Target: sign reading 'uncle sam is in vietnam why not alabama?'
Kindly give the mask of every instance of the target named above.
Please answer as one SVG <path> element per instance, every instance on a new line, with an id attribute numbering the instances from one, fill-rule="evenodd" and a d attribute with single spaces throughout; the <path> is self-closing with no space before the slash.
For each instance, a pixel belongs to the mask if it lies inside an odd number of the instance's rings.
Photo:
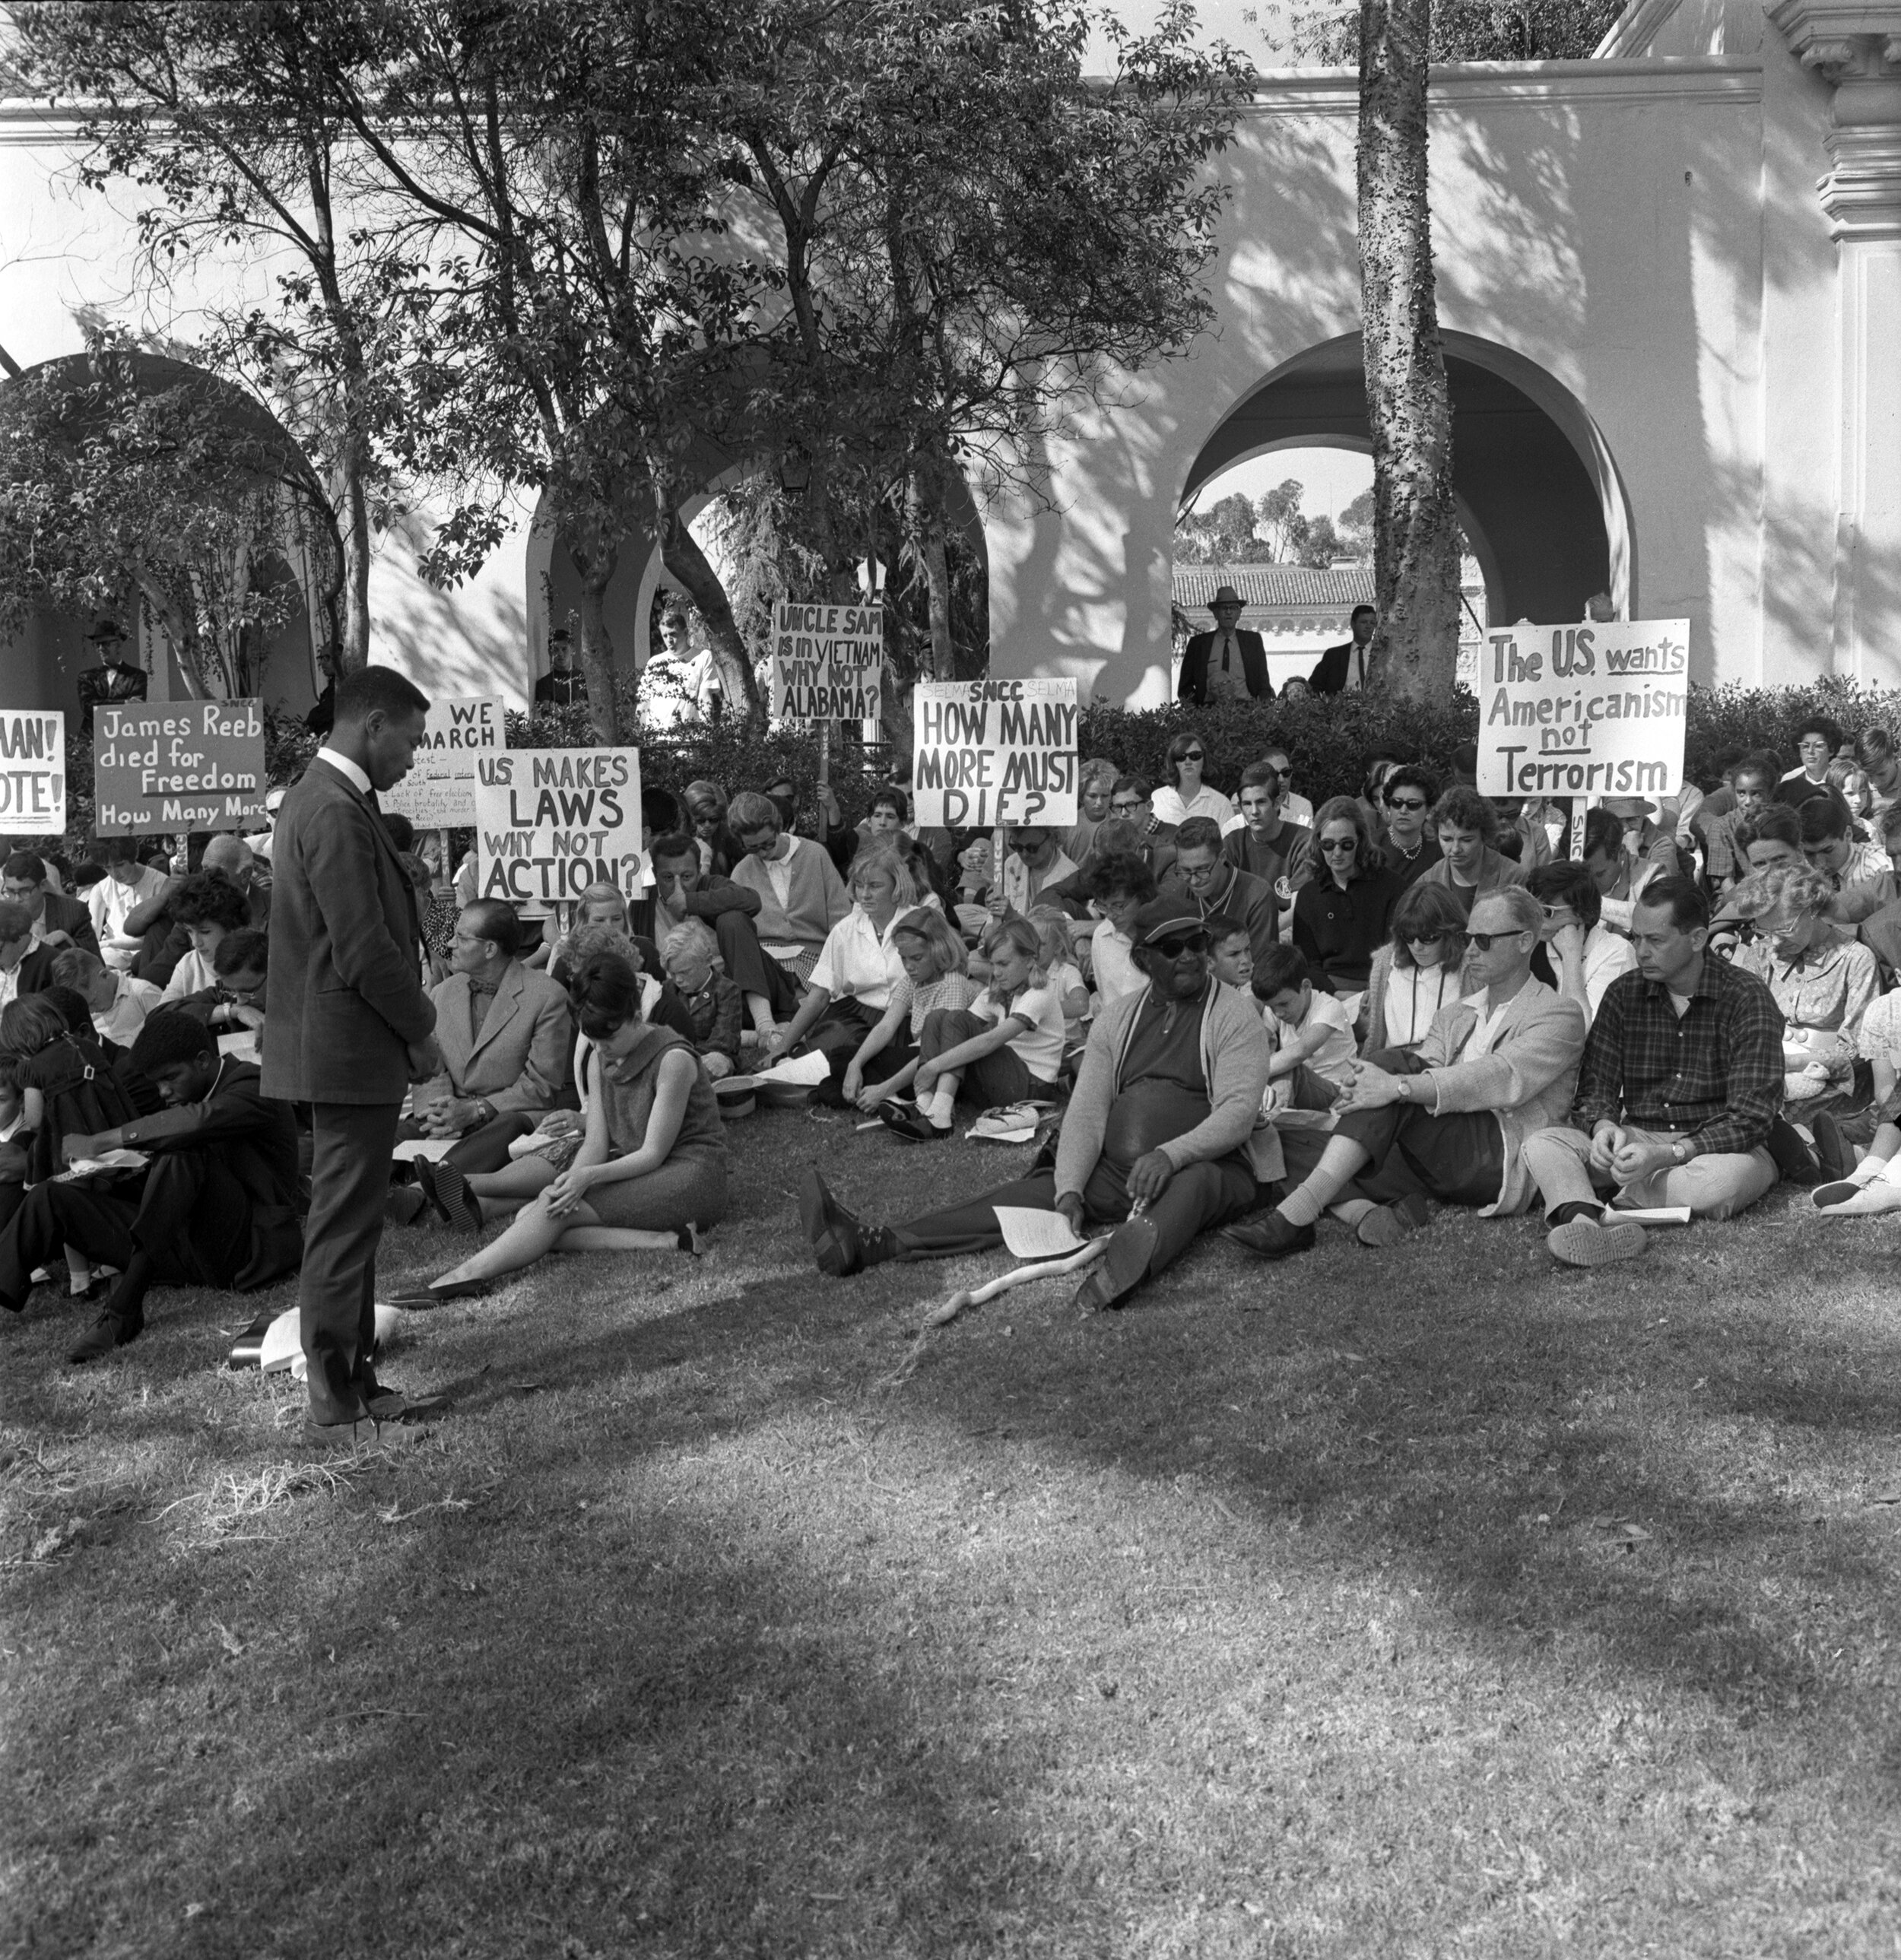
<path id="1" fill-rule="evenodd" d="M 879 718 L 884 638 L 882 608 L 877 605 L 842 605 L 782 603 L 775 608 L 772 712 L 776 719 L 813 721 L 874 722 Z"/>
<path id="2" fill-rule="evenodd" d="M 1672 620 L 1519 626 L 1488 630 L 1479 651 L 1478 789 L 1486 796 L 1578 798 L 1594 802 L 1607 797 L 1659 797 L 1674 791 L 1682 778 L 1687 706 L 1688 622 Z"/>
<path id="3" fill-rule="evenodd" d="M 915 692 L 914 814 L 921 826 L 982 828 L 1029 824 L 1068 826 L 1077 822 L 1078 683 L 1073 677 L 919 684 Z"/>
<path id="4" fill-rule="evenodd" d="M 478 755 L 476 797 L 479 896 L 514 902 L 525 917 L 546 917 L 559 905 L 572 904 L 594 883 L 610 883 L 629 899 L 638 895 L 642 868 L 639 752 L 629 746 L 549 750 L 508 750 Z"/>

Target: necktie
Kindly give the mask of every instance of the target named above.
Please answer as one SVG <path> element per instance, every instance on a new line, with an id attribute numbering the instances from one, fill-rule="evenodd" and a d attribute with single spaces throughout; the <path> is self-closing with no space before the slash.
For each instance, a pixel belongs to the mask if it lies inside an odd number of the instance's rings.
<path id="1" fill-rule="evenodd" d="M 1231 634 L 1224 633 L 1223 638 L 1221 667 L 1224 673 L 1230 670 L 1230 651 L 1232 643 Z"/>

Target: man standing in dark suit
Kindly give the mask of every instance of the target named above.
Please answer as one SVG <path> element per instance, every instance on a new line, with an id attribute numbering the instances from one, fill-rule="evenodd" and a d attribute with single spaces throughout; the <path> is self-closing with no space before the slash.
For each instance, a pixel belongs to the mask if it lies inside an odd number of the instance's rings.
<path id="1" fill-rule="evenodd" d="M 572 666 L 572 641 L 567 629 L 560 628 L 551 634 L 549 647 L 550 670 L 536 680 L 533 698 L 537 706 L 562 706 L 587 703 L 589 698 L 585 674 L 574 670 Z"/>
<path id="2" fill-rule="evenodd" d="M 1364 603 L 1354 608 L 1350 617 L 1351 641 L 1326 649 L 1309 677 L 1308 686 L 1316 693 L 1335 694 L 1364 688 L 1367 648 L 1377 625 L 1378 616 L 1375 607 Z"/>
<path id="3" fill-rule="evenodd" d="M 100 665 L 81 673 L 77 684 L 81 728 L 88 734 L 93 733 L 97 708 L 146 700 L 149 677 L 142 669 L 127 657 L 126 635 L 116 622 L 103 619 L 86 639 L 97 648 Z"/>
<path id="4" fill-rule="evenodd" d="M 1223 698 L 1272 699 L 1273 691 L 1267 673 L 1264 645 L 1259 634 L 1238 630 L 1243 600 L 1230 585 L 1218 588 L 1209 605 L 1216 622 L 1215 631 L 1193 636 L 1185 649 L 1178 686 L 1178 697 L 1198 707 Z"/>
<path id="5" fill-rule="evenodd" d="M 22 851 L 11 854 L 0 867 L 0 896 L 25 906 L 33 922 L 34 937 L 40 943 L 57 949 L 68 944 L 98 956 L 100 951 L 88 906 L 83 902 L 47 889 L 46 864 L 36 853 Z"/>
<path id="6" fill-rule="evenodd" d="M 422 1407 L 377 1382 L 371 1364 L 375 1271 L 393 1149 L 405 1087 L 439 1074 L 444 1061 L 433 1032 L 436 1010 L 421 985 L 416 949 L 420 934 L 411 880 L 383 824 L 376 797 L 406 774 L 425 730 L 428 699 L 395 670 L 371 665 L 339 681 L 332 737 L 285 800 L 275 835 L 269 964 L 262 1058 L 266 1094 L 312 1106 L 314 1157 L 299 1300 L 310 1401 L 304 1437 L 323 1447 L 403 1442 L 402 1422 Z"/>

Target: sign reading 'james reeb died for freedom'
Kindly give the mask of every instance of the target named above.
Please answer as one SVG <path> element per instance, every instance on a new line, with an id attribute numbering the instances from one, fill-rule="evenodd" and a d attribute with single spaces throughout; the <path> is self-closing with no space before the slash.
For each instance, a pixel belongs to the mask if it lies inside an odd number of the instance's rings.
<path id="1" fill-rule="evenodd" d="M 1489 796 L 1567 797 L 1645 797 L 1653 801 L 1675 791 L 1682 779 L 1687 708 L 1689 622 L 1680 620 L 1514 626 L 1488 630 L 1479 652 L 1478 790 Z"/>
<path id="2" fill-rule="evenodd" d="M 1078 685 L 1074 677 L 919 684 L 915 691 L 914 814 L 920 826 L 982 828 L 1033 824 L 1068 827 L 1077 821 Z"/>
<path id="3" fill-rule="evenodd" d="M 558 905 L 577 902 L 591 884 L 609 882 L 629 898 L 637 896 L 642 867 L 639 751 L 629 746 L 550 750 L 506 750 L 478 756 L 476 794 L 479 894 L 512 902 L 528 917 L 545 917 Z"/>
<path id="4" fill-rule="evenodd" d="M 0 710 L 0 834 L 59 836 L 65 832 L 66 818 L 64 714 L 59 711 Z"/>
<path id="5" fill-rule="evenodd" d="M 110 835 L 263 827 L 266 784 L 264 719 L 262 703 L 254 699 L 100 706 L 95 711 L 94 787 L 97 832 Z"/>
<path id="6" fill-rule="evenodd" d="M 772 712 L 775 718 L 794 721 L 875 721 L 879 714 L 884 638 L 880 606 L 781 603 L 775 609 Z"/>
<path id="7" fill-rule="evenodd" d="M 380 794 L 384 810 L 406 816 L 417 828 L 425 829 L 471 826 L 476 823 L 476 755 L 504 747 L 504 704 L 498 696 L 431 701 L 423 740 L 419 743 L 410 770 L 393 789 Z"/>

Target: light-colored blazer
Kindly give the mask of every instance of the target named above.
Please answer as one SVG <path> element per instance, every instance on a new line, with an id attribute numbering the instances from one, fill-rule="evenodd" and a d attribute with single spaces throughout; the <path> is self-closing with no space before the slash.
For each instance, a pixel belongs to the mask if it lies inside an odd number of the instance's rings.
<path id="1" fill-rule="evenodd" d="M 463 973 L 453 973 L 431 992 L 436 1009 L 435 1033 L 444 1057 L 447 1075 L 417 1094 L 424 1101 L 445 1090 L 460 1098 L 485 1097 L 499 1113 L 540 1112 L 555 1106 L 568 1087 L 574 1027 L 570 1004 L 564 991 L 546 975 L 514 959 L 507 966 L 478 1036 L 471 1036 L 469 981 Z"/>
<path id="2" fill-rule="evenodd" d="M 1482 1041 L 1460 1053 L 1485 1006 L 1483 991 L 1465 997 L 1440 1012 L 1418 1054 L 1435 1088 L 1438 1113 L 1489 1110 L 1497 1115 L 1503 1134 L 1505 1166 L 1501 1196 L 1480 1211 L 1482 1216 L 1513 1214 L 1525 1208 L 1533 1188 L 1520 1151 L 1526 1136 L 1567 1121 L 1588 1028 L 1584 1008 L 1533 978 L 1505 1006 Z"/>

